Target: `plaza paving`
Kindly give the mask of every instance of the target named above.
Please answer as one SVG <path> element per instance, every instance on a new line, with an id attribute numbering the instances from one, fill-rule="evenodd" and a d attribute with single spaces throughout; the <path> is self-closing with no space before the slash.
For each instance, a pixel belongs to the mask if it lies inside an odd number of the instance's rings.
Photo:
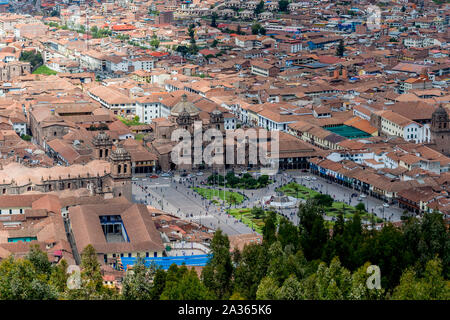
<path id="1" fill-rule="evenodd" d="M 330 195 L 337 201 L 341 201 L 353 206 L 359 203 L 357 197 L 351 198 L 351 194 L 357 192 L 340 184 L 330 183 L 324 179 L 316 176 L 308 181 L 305 177 L 313 177 L 313 174 L 297 171 L 288 171 L 275 176 L 275 182 L 263 189 L 247 190 L 226 188 L 222 185 L 214 187 L 242 193 L 247 197 L 240 205 L 215 205 L 209 200 L 203 199 L 198 193 L 190 188 L 195 186 L 206 187 L 200 183 L 206 180 L 209 175 L 206 171 L 202 177 L 197 176 L 182 181 L 172 178 L 164 178 L 160 177 L 155 179 L 146 178 L 133 181 L 133 193 L 134 201 L 144 203 L 173 214 L 181 218 L 195 221 L 214 229 L 220 228 L 229 235 L 253 232 L 251 228 L 240 222 L 233 217 L 226 214 L 225 210 L 229 208 L 251 208 L 255 206 L 261 206 L 261 199 L 266 196 L 275 194 L 275 190 L 281 186 L 293 181 L 312 189 Z M 390 221 L 399 221 L 403 211 L 398 206 L 392 205 L 387 208 L 383 207 L 383 201 L 368 196 L 361 201 L 365 204 L 368 212 L 376 214 L 380 218 L 384 217 Z M 296 209 L 279 209 L 275 211 L 288 218 L 297 226 L 299 222 Z M 332 217 L 325 217 L 328 221 Z"/>

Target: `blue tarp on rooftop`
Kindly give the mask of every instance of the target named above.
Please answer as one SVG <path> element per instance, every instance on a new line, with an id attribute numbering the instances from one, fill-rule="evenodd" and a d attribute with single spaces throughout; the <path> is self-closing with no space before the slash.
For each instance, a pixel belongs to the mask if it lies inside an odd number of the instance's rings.
<path id="1" fill-rule="evenodd" d="M 205 266 L 209 259 L 211 255 L 204 255 L 179 256 L 165 257 L 152 257 L 144 258 L 145 262 L 144 261 L 145 266 L 149 267 L 153 263 L 158 267 L 160 267 L 165 270 L 166 270 L 174 263 L 180 267 L 183 263 L 187 266 Z M 133 266 L 136 262 L 137 258 L 127 257 L 122 257 L 121 260 L 124 270 L 126 270 L 128 265 Z"/>

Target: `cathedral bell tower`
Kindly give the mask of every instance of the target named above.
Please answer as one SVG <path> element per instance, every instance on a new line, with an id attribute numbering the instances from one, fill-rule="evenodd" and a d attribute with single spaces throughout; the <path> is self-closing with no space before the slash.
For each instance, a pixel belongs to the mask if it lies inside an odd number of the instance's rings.
<path id="1" fill-rule="evenodd" d="M 94 146 L 94 158 L 97 159 L 104 160 L 108 160 L 109 156 L 111 152 L 113 143 L 108 134 L 107 134 L 103 131 L 102 131 L 94 137 L 92 142 Z"/>
<path id="2" fill-rule="evenodd" d="M 111 152 L 109 159 L 111 163 L 111 171 L 110 175 L 112 179 L 113 195 L 116 197 L 124 196 L 131 201 L 131 177 L 132 179 L 131 157 L 129 153 L 121 146 L 117 146 L 115 150 Z"/>

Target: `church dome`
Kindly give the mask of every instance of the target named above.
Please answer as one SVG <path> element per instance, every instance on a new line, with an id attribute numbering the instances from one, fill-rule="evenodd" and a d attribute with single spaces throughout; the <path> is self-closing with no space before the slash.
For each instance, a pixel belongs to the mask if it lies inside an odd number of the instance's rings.
<path id="1" fill-rule="evenodd" d="M 187 97 L 186 94 L 182 94 L 182 100 L 175 105 L 171 110 L 171 115 L 177 117 L 183 114 L 183 116 L 188 115 L 192 117 L 198 115 L 200 111 L 192 102 L 187 101 Z"/>

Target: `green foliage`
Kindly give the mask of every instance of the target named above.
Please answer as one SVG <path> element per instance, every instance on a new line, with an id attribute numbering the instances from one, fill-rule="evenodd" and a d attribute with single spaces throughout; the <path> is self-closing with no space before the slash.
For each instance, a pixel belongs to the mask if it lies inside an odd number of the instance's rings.
<path id="1" fill-rule="evenodd" d="M 42 56 L 40 52 L 28 51 L 22 51 L 20 56 L 19 59 L 21 61 L 26 61 L 30 62 L 32 69 L 33 70 L 34 70 L 43 64 L 43 60 Z"/>
<path id="2" fill-rule="evenodd" d="M 264 35 L 266 34 L 266 32 L 265 28 L 260 25 L 259 23 L 256 23 L 251 26 L 252 34 L 257 35 L 259 34 Z"/>
<path id="3" fill-rule="evenodd" d="M 263 235 L 263 240 L 265 244 L 269 246 L 273 244 L 272 243 L 276 241 L 276 213 L 272 211 L 270 211 L 264 220 Z"/>
<path id="4" fill-rule="evenodd" d="M 364 203 L 361 202 L 359 203 L 355 206 L 355 210 L 356 209 L 360 212 L 361 212 L 365 211 L 365 207 Z"/>
<path id="5" fill-rule="evenodd" d="M 333 203 L 333 199 L 330 195 L 326 194 L 318 194 L 313 197 L 313 199 L 317 201 L 317 205 L 327 207 L 331 207 Z"/>
<path id="6" fill-rule="evenodd" d="M 279 11 L 282 12 L 288 12 L 288 8 L 289 2 L 288 0 L 280 0 L 279 2 L 278 0 L 279 7 Z"/>
<path id="7" fill-rule="evenodd" d="M 211 19 L 211 27 L 217 28 L 215 27 L 217 27 L 217 23 L 216 20 L 218 16 L 216 12 L 213 12 Z"/>
<path id="8" fill-rule="evenodd" d="M 255 8 L 254 10 L 254 14 L 257 16 L 264 11 L 264 2 L 265 1 L 261 0 Z"/>
<path id="9" fill-rule="evenodd" d="M 264 247 L 257 244 L 251 244 L 244 247 L 242 254 L 239 258 L 234 259 L 236 265 L 233 276 L 234 278 L 234 290 L 247 299 L 256 299 L 256 293 L 259 284 L 266 273 L 269 260 Z"/>
<path id="10" fill-rule="evenodd" d="M 66 298 L 70 299 L 91 300 L 95 300 L 114 299 L 116 295 L 115 291 L 104 286 L 102 275 L 100 269 L 100 264 L 98 261 L 96 252 L 92 245 L 89 245 L 85 247 L 81 253 L 81 281 L 80 288 L 76 289 L 69 289 L 66 293 Z"/>
<path id="11" fill-rule="evenodd" d="M 227 235 L 223 234 L 222 230 L 218 229 L 215 233 L 211 243 L 211 252 L 212 256 L 202 271 L 202 279 L 205 286 L 219 299 L 228 299 L 232 293 L 232 285 L 231 276 L 233 272 L 233 268 L 230 251 L 230 243 Z"/>
<path id="12" fill-rule="evenodd" d="M 32 137 L 31 136 L 26 134 L 23 134 L 19 137 L 25 141 L 31 141 Z"/>
<path id="13" fill-rule="evenodd" d="M 276 300 L 277 296 L 277 292 L 278 288 L 277 284 L 275 280 L 269 277 L 264 277 L 258 287 L 256 295 L 256 299 L 259 300 Z"/>
<path id="14" fill-rule="evenodd" d="M 122 297 L 126 300 L 151 300 L 152 296 L 152 282 L 155 271 L 154 268 L 147 268 L 144 264 L 143 258 L 137 260 L 136 264 L 133 266 L 132 270 L 128 270 L 123 282 Z"/>
<path id="15" fill-rule="evenodd" d="M 323 218 L 321 213 L 319 213 L 318 208 L 312 201 L 308 201 L 304 204 L 300 204 L 298 213 L 300 220 L 300 239 L 301 247 L 303 248 L 305 256 L 308 260 L 320 259 L 325 245 L 328 240 L 328 231 L 325 227 Z"/>
<path id="16" fill-rule="evenodd" d="M 442 275 L 442 263 L 440 259 L 436 258 L 429 261 L 426 265 L 426 270 L 423 278 L 418 278 L 416 272 L 412 269 L 408 269 L 402 274 L 399 285 L 395 289 L 392 296 L 392 299 L 397 300 L 450 300 L 450 281 L 444 279 Z"/>
<path id="17" fill-rule="evenodd" d="M 11 256 L 8 258 L 3 260 L 0 264 L 0 299 L 5 300 L 53 300 L 57 298 L 57 289 L 48 283 L 47 274 L 40 273 L 32 262 L 27 259 L 15 259 Z"/>
<path id="18" fill-rule="evenodd" d="M 336 49 L 336 56 L 341 57 L 345 56 L 344 55 L 345 50 L 344 41 L 341 39 L 339 42 L 339 43 Z"/>

